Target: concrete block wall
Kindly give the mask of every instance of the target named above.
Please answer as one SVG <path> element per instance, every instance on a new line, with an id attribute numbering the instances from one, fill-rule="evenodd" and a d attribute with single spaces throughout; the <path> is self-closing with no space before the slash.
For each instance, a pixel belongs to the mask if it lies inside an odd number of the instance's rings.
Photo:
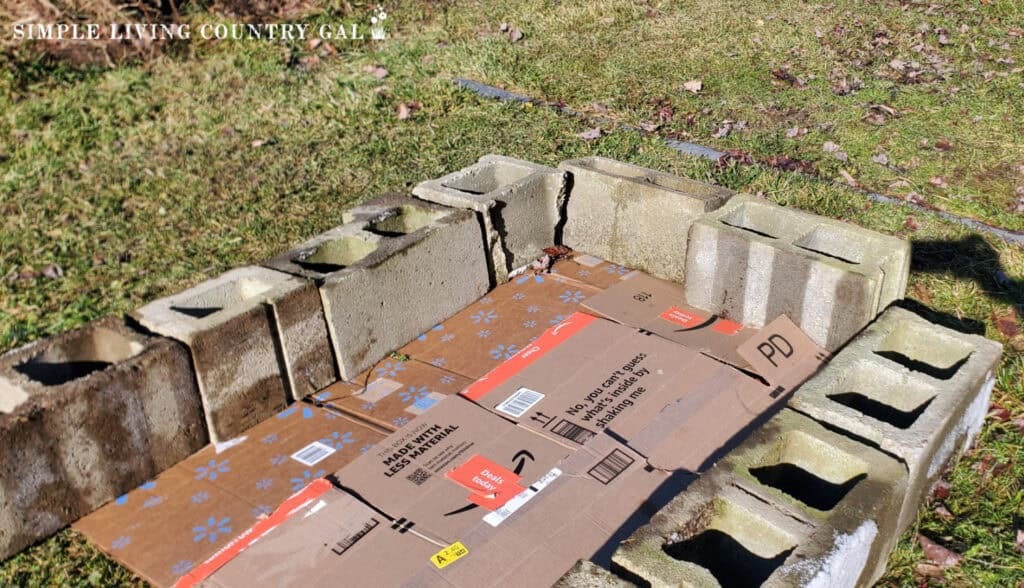
<path id="1" fill-rule="evenodd" d="M 150 303 L 129 315 L 147 330 L 183 342 L 190 350 L 211 438 L 215 442 L 227 441 L 283 409 L 290 400 L 302 397 L 336 381 L 337 377 L 327 333 L 327 328 L 314 285 L 309 281 L 258 266 L 249 266 L 231 270 L 182 292 Z"/>
<path id="2" fill-rule="evenodd" d="M 452 315 L 485 293 L 491 282 L 480 224 L 473 211 L 453 209 L 391 193 L 354 208 L 345 214 L 346 224 L 322 234 L 292 250 L 267 262 L 269 267 L 315 280 L 318 285 L 331 340 L 341 379 L 350 380 L 391 352 Z"/>
<path id="3" fill-rule="evenodd" d="M 892 302 L 903 297 L 909 272 L 910 247 L 907 241 L 834 220 L 776 205 L 750 195 L 741 195 L 733 198 L 721 208 L 704 216 L 690 228 L 685 285 L 687 300 L 690 304 L 752 326 L 761 326 L 780 314 L 786 314 L 818 344 L 831 351 L 839 348 Z"/>
<path id="4" fill-rule="evenodd" d="M 700 586 L 737 585 L 794 586 L 869 586 L 882 575 L 887 557 L 899 536 L 897 522 L 907 485 L 906 469 L 895 459 L 828 430 L 812 420 L 791 410 L 782 410 L 757 431 L 620 546 L 612 560 L 629 574 L 653 586 Z"/>
<path id="5" fill-rule="evenodd" d="M 941 475 L 946 466 L 971 444 L 982 426 L 1002 351 L 1000 344 L 980 336 L 965 334 L 931 323 L 914 313 L 899 307 L 891 307 L 840 352 L 814 377 L 798 389 L 788 403 L 791 408 L 873 444 L 904 462 L 909 471 L 909 488 L 900 514 L 900 525 L 903 529 L 915 519 L 921 501 Z"/>
<path id="6" fill-rule="evenodd" d="M 439 178 L 422 182 L 413 189 L 413 194 L 421 199 L 461 209 L 473 210 L 477 213 L 482 224 L 492 270 L 498 284 L 507 281 L 508 273 L 533 261 L 543 254 L 543 249 L 554 244 L 566 194 L 565 174 L 557 169 L 494 154 L 484 156 L 474 165 Z"/>
<path id="7" fill-rule="evenodd" d="M 640 269 L 657 277 L 682 283 L 684 279 L 688 235 L 691 225 L 701 216 L 722 206 L 735 192 L 724 188 L 601 157 L 592 156 L 562 162 L 558 167 L 569 173 L 571 188 L 566 208 L 566 218 L 563 239 L 565 245 L 631 268 Z"/>
<path id="8" fill-rule="evenodd" d="M 176 341 L 143 335 L 130 329 L 120 318 L 108 318 L 56 336 L 33 343 L 0 356 L 0 522 L 0 560 L 49 535 L 194 453 L 208 442 L 203 415 L 188 350 Z"/>

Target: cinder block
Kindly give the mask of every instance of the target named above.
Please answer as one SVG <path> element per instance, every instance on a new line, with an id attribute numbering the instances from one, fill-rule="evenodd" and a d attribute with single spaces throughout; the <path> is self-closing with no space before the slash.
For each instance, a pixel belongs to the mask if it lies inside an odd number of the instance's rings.
<path id="1" fill-rule="evenodd" d="M 603 568 L 587 560 L 580 560 L 554 584 L 554 588 L 630 588 L 635 585 L 619 578 Z"/>
<path id="2" fill-rule="evenodd" d="M 479 223 L 472 211 L 454 209 L 390 193 L 345 213 L 346 224 L 331 230 L 268 262 L 267 266 L 313 279 L 318 283 L 332 343 L 342 379 L 349 381 L 387 355 L 486 293 L 490 283 L 485 250 Z"/>
<path id="3" fill-rule="evenodd" d="M 827 545 L 828 536 L 855 537 L 862 528 L 875 529 L 873 541 L 861 536 L 856 552 L 850 551 L 845 555 L 840 568 L 849 585 L 870 586 L 883 574 L 888 556 L 903 530 L 898 523 L 907 488 L 907 471 L 904 465 L 894 458 L 827 429 L 806 416 L 787 409 L 775 415 L 716 466 L 730 473 L 736 486 L 753 495 L 795 511 L 803 518 L 826 530 L 817 532 L 827 544 L 818 543 L 820 556 L 786 562 L 775 575 L 780 579 L 789 578 L 802 587 L 821 574 L 834 581 L 838 578 L 830 557 L 837 547 Z"/>
<path id="4" fill-rule="evenodd" d="M 505 282 L 510 271 L 530 263 L 543 254 L 543 249 L 554 244 L 565 196 L 565 174 L 557 169 L 498 155 L 486 155 L 472 166 L 437 179 L 422 182 L 413 189 L 414 195 L 425 200 L 477 212 L 482 223 L 496 283 Z"/>
<path id="5" fill-rule="evenodd" d="M 902 460 L 909 470 L 909 487 L 900 518 L 900 529 L 905 528 L 915 518 L 920 502 L 940 476 L 946 465 L 966 449 L 980 430 L 989 402 L 1002 349 L 999 344 L 979 336 L 960 333 L 931 323 L 904 308 L 891 307 L 840 352 L 814 377 L 803 384 L 789 401 L 789 406 L 815 419 L 865 440 Z"/>
<path id="6" fill-rule="evenodd" d="M 735 193 L 730 190 L 602 157 L 591 156 L 562 162 L 559 168 L 571 173 L 571 178 L 563 240 L 566 245 L 629 267 L 640 269 L 658 277 L 682 283 L 684 279 L 688 231 L 696 218 L 721 206 Z"/>
<path id="7" fill-rule="evenodd" d="M 0 560 L 43 538 L 199 450 L 207 441 L 200 400 L 188 351 L 176 341 L 142 335 L 128 328 L 120 318 L 108 318 L 45 340 L 38 341 L 0 356 L 0 555 Z"/>
<path id="8" fill-rule="evenodd" d="M 910 246 L 905 240 L 881 234 L 850 224 L 779 206 L 749 195 L 740 195 L 693 224 L 690 231 L 685 285 L 687 300 L 690 304 L 758 328 L 783 313 L 789 316 L 818 344 L 831 351 L 840 347 L 893 301 L 903 297 L 909 272 Z"/>
<path id="9" fill-rule="evenodd" d="M 313 282 L 265 268 L 251 266 L 232 270 L 180 293 L 153 302 L 131 313 L 132 317 L 149 330 L 185 343 L 191 351 L 211 437 L 215 441 L 227 441 L 284 408 L 289 399 L 300 398 L 336 381 L 337 374 L 330 348 L 325 319 Z"/>

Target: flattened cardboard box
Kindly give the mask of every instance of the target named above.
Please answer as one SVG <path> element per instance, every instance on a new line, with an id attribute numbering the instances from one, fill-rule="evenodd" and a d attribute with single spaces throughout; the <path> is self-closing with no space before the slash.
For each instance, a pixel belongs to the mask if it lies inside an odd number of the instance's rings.
<path id="1" fill-rule="evenodd" d="M 659 279 L 640 272 L 634 272 L 625 279 L 583 302 L 583 306 L 587 311 L 622 324 L 651 332 L 669 340 L 699 351 L 741 369 L 752 370 L 750 363 L 738 353 L 738 348 L 749 339 L 757 334 L 758 330 L 711 314 L 686 304 L 684 288 L 680 285 Z"/>
<path id="2" fill-rule="evenodd" d="M 193 585 L 222 588 L 251 588 L 255 586 L 286 586 L 299 585 L 313 587 L 359 586 L 399 586 L 422 567 L 440 547 L 410 533 L 400 533 L 390 527 L 389 521 L 349 494 L 337 489 L 322 478 L 286 501 L 271 517 L 258 523 L 247 533 L 185 577 L 178 587 L 185 588 Z"/>
<path id="3" fill-rule="evenodd" d="M 312 396 L 317 401 L 386 430 L 393 431 L 397 430 L 433 406 L 446 396 L 456 394 L 470 384 L 472 380 L 447 370 L 430 365 L 414 359 L 400 359 L 390 356 L 362 374 L 353 382 L 338 382 Z"/>
<path id="4" fill-rule="evenodd" d="M 345 465 L 383 439 L 383 435 L 351 420 L 311 405 L 298 403 L 247 431 L 243 436 L 218 446 L 209 446 L 136 489 L 120 497 L 72 525 L 102 550 L 156 586 L 169 586 L 257 520 L 270 513 L 285 499 L 311 482 Z"/>
<path id="5" fill-rule="evenodd" d="M 578 310 L 581 302 L 597 293 L 599 289 L 552 274 L 527 273 L 499 286 L 477 301 L 400 349 L 398 353 L 475 380 L 514 355 L 547 329 L 557 324 Z"/>
<path id="6" fill-rule="evenodd" d="M 788 392 L 814 372 L 826 356 L 784 316 L 744 343 L 738 353 L 759 362 L 753 366 L 770 372 L 769 384 L 673 342 L 579 312 L 544 334 L 522 352 L 461 392 L 465 397 L 537 433 L 563 443 L 581 445 L 602 432 L 608 432 L 646 457 L 665 456 L 655 465 L 667 470 L 683 469 L 696 472 L 739 435 L 783 400 Z M 786 360 L 773 367 L 760 354 L 767 347 L 775 361 Z M 785 353 L 776 350 L 770 341 L 784 341 Z M 784 330 L 788 338 L 780 339 L 779 331 Z"/>
<path id="7" fill-rule="evenodd" d="M 402 520 L 403 528 L 416 530 L 447 544 L 455 542 L 488 511 L 496 509 L 522 491 L 526 484 L 538 479 L 571 452 L 566 447 L 509 422 L 458 396 L 450 396 L 338 472 L 337 476 L 345 490 L 360 498 L 391 519 Z"/>
<path id="8" fill-rule="evenodd" d="M 565 258 L 559 259 L 552 264 L 549 271 L 553 274 L 603 290 L 613 286 L 624 280 L 632 279 L 634 275 L 643 273 L 583 252 L 572 251 Z"/>

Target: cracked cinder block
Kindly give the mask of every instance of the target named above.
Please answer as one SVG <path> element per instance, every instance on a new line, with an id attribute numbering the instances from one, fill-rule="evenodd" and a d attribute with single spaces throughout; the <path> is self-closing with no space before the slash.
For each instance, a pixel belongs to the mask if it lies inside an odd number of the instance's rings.
<path id="1" fill-rule="evenodd" d="M 818 344 L 831 351 L 840 347 L 892 302 L 903 297 L 909 272 L 910 248 L 906 240 L 880 234 L 854 225 L 779 206 L 749 195 L 741 195 L 694 223 L 690 230 L 685 285 L 687 301 L 691 304 L 748 325 L 759 327 L 781 314 L 786 314 Z"/>
<path id="2" fill-rule="evenodd" d="M 976 335 L 965 334 L 931 323 L 914 313 L 898 307 L 891 307 L 833 358 L 816 376 L 803 384 L 789 401 L 789 406 L 817 420 L 867 441 L 902 460 L 909 470 L 909 487 L 900 518 L 901 529 L 910 524 L 915 517 L 920 503 L 949 462 L 968 448 L 982 427 L 1002 350 L 999 344 Z"/>
<path id="3" fill-rule="evenodd" d="M 490 284 L 486 254 L 479 223 L 472 211 L 454 209 L 396 194 L 389 194 L 346 211 L 343 224 L 266 263 L 270 267 L 314 280 L 318 285 L 334 352 L 342 379 L 349 381 L 384 357 L 486 293 Z"/>
<path id="4" fill-rule="evenodd" d="M 640 269 L 657 277 L 682 283 L 684 279 L 688 230 L 697 218 L 722 206 L 735 192 L 724 188 L 601 157 L 592 156 L 563 162 L 558 166 L 571 175 L 563 240 L 564 244 L 625 266 Z"/>
<path id="5" fill-rule="evenodd" d="M 185 343 L 192 355 L 211 439 L 217 442 L 229 440 L 283 409 L 287 402 L 323 388 L 338 379 L 330 347 L 326 323 L 315 284 L 307 280 L 261 267 L 250 266 L 231 270 L 180 293 L 150 303 L 129 314 L 146 329 Z"/>
<path id="6" fill-rule="evenodd" d="M 192 454 L 206 444 L 207 437 L 199 395 L 187 349 L 173 340 L 143 335 L 130 329 L 120 318 L 110 317 L 48 339 L 38 341 L 0 356 L 0 560 L 49 535 Z"/>
<path id="7" fill-rule="evenodd" d="M 630 588 L 635 585 L 617 577 L 607 570 L 587 560 L 580 560 L 554 584 L 553 588 Z"/>
<path id="8" fill-rule="evenodd" d="M 505 283 L 509 272 L 533 261 L 543 254 L 543 249 L 554 244 L 565 196 L 565 174 L 557 169 L 494 154 L 484 156 L 474 165 L 439 178 L 422 182 L 413 189 L 413 194 L 422 199 L 457 208 L 473 210 L 478 214 L 482 223 L 496 283 Z"/>
<path id="9" fill-rule="evenodd" d="M 715 466 L 729 472 L 740 489 L 774 504 L 782 504 L 816 525 L 828 529 L 820 533 L 842 537 L 855 537 L 862 528 L 874 529 L 874 537 L 869 542 L 862 536 L 857 552 L 851 551 L 841 560 L 831 557 L 835 549 L 823 551 L 817 557 L 786 561 L 775 576 L 797 585 L 807 585 L 813 578 L 830 579 L 829 585 L 838 585 L 839 570 L 850 584 L 870 586 L 883 574 L 888 556 L 904 529 L 899 526 L 899 517 L 907 489 L 907 470 L 900 461 L 824 427 L 806 416 L 787 409 L 774 416 Z"/>

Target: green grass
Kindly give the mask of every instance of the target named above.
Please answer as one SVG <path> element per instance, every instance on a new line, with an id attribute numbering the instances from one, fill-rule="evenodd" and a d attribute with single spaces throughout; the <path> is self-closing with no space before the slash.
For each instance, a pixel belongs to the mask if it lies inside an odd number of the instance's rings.
<path id="1" fill-rule="evenodd" d="M 407 190 L 417 182 L 468 165 L 484 153 L 495 152 L 549 164 L 587 154 L 599 154 L 753 192 L 772 200 L 910 238 L 916 247 L 908 296 L 942 313 L 938 320 L 1009 343 L 993 399 L 1013 414 L 1009 420 L 990 419 L 976 448 L 950 473 L 951 493 L 942 503 L 954 516 L 947 522 L 928 507 L 894 552 L 884 585 L 912 585 L 923 556 L 914 536 L 917 530 L 966 556 L 963 563 L 946 571 L 947 585 L 1014 585 L 1024 580 L 1022 555 L 1014 551 L 1015 530 L 1024 528 L 1024 438 L 1013 420 L 1024 415 L 1024 340 L 1009 341 L 995 327 L 992 317 L 1024 303 L 1024 251 L 932 216 L 876 203 L 826 181 L 736 164 L 720 167 L 675 153 L 657 137 L 617 131 L 589 143 L 577 136 L 591 125 L 544 108 L 488 102 L 451 86 L 450 76 L 467 76 L 587 110 L 604 104 L 608 117 L 626 122 L 650 120 L 668 103 L 674 114 L 658 131 L 717 147 L 740 148 L 762 157 L 781 153 L 816 161 L 826 179 L 843 168 L 868 187 L 890 192 L 915 190 L 934 205 L 1012 228 L 1024 228 L 1021 215 L 1008 212 L 1024 156 L 1020 75 L 985 81 L 967 39 L 983 54 L 1021 56 L 1020 39 L 1006 34 L 1024 15 L 1014 2 L 950 2 L 930 15 L 919 11 L 928 5 L 838 2 L 829 10 L 789 0 L 765 7 L 740 2 L 653 4 L 654 14 L 626 2 L 526 3 L 509 8 L 498 2 L 402 5 L 388 10 L 400 27 L 386 43 L 338 46 L 341 52 L 304 68 L 305 48 L 264 42 L 198 43 L 148 63 L 87 72 L 19 62 L 0 70 L 0 276 L 24 274 L 28 279 L 0 282 L 0 352 L 108 314 L 124 312 L 237 266 L 263 259 L 340 222 L 345 207 L 386 190 Z M 129 585 L 138 581 L 68 530 L 0 565 L 0 585 Z M 891 79 L 885 65 L 895 58 L 922 61 L 913 49 L 913 34 L 922 21 L 951 30 L 955 42 L 936 51 L 955 71 L 945 80 L 910 85 Z M 882 27 L 892 33 L 891 55 L 855 66 L 856 55 Z M 836 97 L 827 78 L 835 70 L 863 80 L 862 90 Z M 862 122 L 868 104 L 887 104 L 901 113 L 879 127 Z M 772 83 L 767 71 L 782 67 L 807 80 L 804 90 Z M 869 161 L 880 147 L 901 167 L 918 158 L 915 168 L 897 172 Z M 722 139 L 711 136 L 724 119 L 748 122 Z M 524 31 L 524 39 L 513 44 L 497 31 L 503 21 Z M 845 164 L 820 149 L 824 141 L 836 142 L 850 157 Z M 396 109 L 399 103 L 423 103 L 409 120 L 397 120 Z M 62 279 L 30 276 L 52 262 L 64 269 Z M 702 78 L 705 89 L 697 96 L 679 89 L 683 81 Z M 367 64 L 383 65 L 391 74 L 380 81 L 361 71 Z M 944 175 L 950 188 L 942 190 L 927 184 L 932 175 Z M 808 127 L 803 138 L 785 138 L 786 128 Z M 1009 51 L 987 46 L 991 38 L 1006 39 Z M 954 150 L 934 150 L 938 138 L 948 138 Z M 984 71 L 1009 71 L 992 57 Z M 889 184 L 902 178 L 911 186 L 891 191 Z M 970 35 L 955 32 L 961 22 L 972 27 Z M 815 36 L 844 26 L 844 35 Z M 918 230 L 906 228 L 911 214 Z"/>

